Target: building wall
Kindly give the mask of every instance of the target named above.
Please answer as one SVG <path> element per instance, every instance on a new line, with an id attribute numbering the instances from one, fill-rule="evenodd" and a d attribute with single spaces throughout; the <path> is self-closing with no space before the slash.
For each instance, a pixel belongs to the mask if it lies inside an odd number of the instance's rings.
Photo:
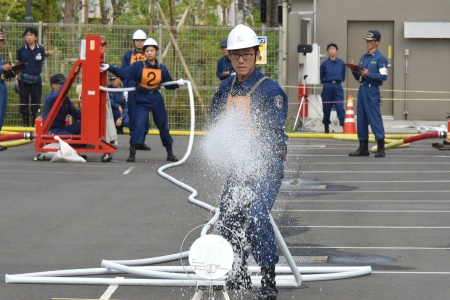
<path id="1" fill-rule="evenodd" d="M 438 0 L 381 0 L 375 1 L 333 0 L 326 1 L 316 0 L 316 23 L 316 41 L 321 48 L 321 54 L 326 55 L 326 46 L 331 40 L 339 44 L 338 56 L 344 60 L 351 59 L 347 57 L 348 51 L 347 46 L 349 37 L 347 31 L 349 21 L 390 21 L 394 23 L 394 43 L 392 51 L 392 63 L 394 67 L 389 75 L 393 77 L 393 110 L 392 114 L 396 120 L 405 119 L 405 99 L 408 98 L 407 105 L 408 109 L 407 119 L 424 120 L 445 120 L 446 112 L 450 112 L 450 39 L 404 38 L 404 22 L 450 22 L 450 1 Z M 295 47 L 300 41 L 298 36 L 300 31 L 295 20 L 288 20 L 288 61 L 287 86 L 298 84 L 298 54 Z M 292 0 L 290 19 L 297 19 L 298 12 L 313 11 L 313 0 Z M 405 90 L 406 83 L 405 76 L 406 64 L 405 49 L 409 49 L 408 66 L 409 68 L 407 97 Z M 313 26 L 313 14 L 306 14 L 301 17 L 311 18 Z M 347 80 L 354 80 L 350 74 Z M 289 97 L 295 97 L 291 91 Z M 344 88 L 348 87 L 345 82 Z"/>

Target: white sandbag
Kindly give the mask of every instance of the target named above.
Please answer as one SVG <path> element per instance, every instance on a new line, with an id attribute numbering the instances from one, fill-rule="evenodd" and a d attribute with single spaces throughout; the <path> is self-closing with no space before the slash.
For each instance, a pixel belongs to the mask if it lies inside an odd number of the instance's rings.
<path id="1" fill-rule="evenodd" d="M 51 162 L 86 162 L 86 160 L 77 153 L 69 144 L 62 140 L 61 140 L 59 136 L 55 136 L 54 139 L 59 141 L 59 150 L 56 152 L 51 160 Z"/>

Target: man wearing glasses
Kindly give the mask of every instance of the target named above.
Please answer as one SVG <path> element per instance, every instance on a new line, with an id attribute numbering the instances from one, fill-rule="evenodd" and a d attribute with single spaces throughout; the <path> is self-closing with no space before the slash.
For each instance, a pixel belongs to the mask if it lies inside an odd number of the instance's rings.
<path id="1" fill-rule="evenodd" d="M 258 293 L 258 299 L 277 299 L 278 292 L 275 280 L 275 266 L 279 260 L 276 247 L 275 238 L 269 215 L 279 191 L 284 172 L 284 162 L 287 152 L 285 126 L 288 108 L 288 98 L 278 83 L 267 77 L 256 68 L 256 62 L 259 57 L 259 41 L 255 31 L 242 24 L 236 26 L 229 34 L 227 44 L 231 62 L 237 75 L 224 79 L 214 96 L 210 112 L 211 118 L 211 132 L 224 124 L 231 138 L 223 137 L 227 149 L 235 149 L 236 153 L 227 166 L 228 171 L 220 202 L 219 231 L 232 245 L 235 255 L 233 268 L 226 281 L 228 289 L 252 290 L 252 283 L 247 271 L 247 258 L 249 254 L 244 248 L 247 241 L 250 245 L 253 257 L 261 268 L 261 289 Z"/>

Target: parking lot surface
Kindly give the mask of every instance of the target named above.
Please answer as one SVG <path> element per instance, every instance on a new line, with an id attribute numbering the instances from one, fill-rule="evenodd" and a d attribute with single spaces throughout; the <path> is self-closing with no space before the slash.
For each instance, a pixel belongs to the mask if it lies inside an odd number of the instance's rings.
<path id="1" fill-rule="evenodd" d="M 326 139 L 289 139 L 285 178 L 272 214 L 293 256 L 301 261 L 299 266 L 372 266 L 372 274 L 357 278 L 327 281 L 303 282 L 299 289 L 280 289 L 279 299 L 344 299 L 348 300 L 411 299 L 448 299 L 450 292 L 450 224 L 450 151 L 440 151 L 431 147 L 433 140 L 418 141 L 405 148 L 387 150 L 385 158 L 347 156 L 358 147 L 355 142 Z M 146 286 L 118 286 L 112 290 L 107 285 L 5 284 L 3 275 L 67 269 L 98 268 L 103 259 L 134 259 L 156 257 L 186 251 L 199 235 L 188 233 L 194 228 L 207 222 L 213 216 L 210 212 L 187 201 L 189 192 L 158 175 L 157 169 L 166 164 L 165 151 L 157 135 L 146 138 L 152 151 L 138 151 L 136 163 L 127 163 L 129 137 L 121 134 L 117 152 L 110 163 L 101 163 L 100 155 L 88 154 L 87 163 L 59 163 L 33 161 L 34 147 L 30 144 L 0 152 L 0 224 L 2 231 L 0 238 L 0 277 L 1 299 L 121 299 L 126 300 L 161 299 L 191 299 L 195 292 L 193 288 Z M 222 182 L 208 171 L 196 147 L 197 136 L 192 154 L 183 165 L 168 169 L 166 173 L 196 189 L 200 200 L 214 206 L 218 205 Z M 188 137 L 174 137 L 174 152 L 180 159 L 188 147 Z M 231 294 L 232 299 L 254 299 L 254 294 Z M 174 261 L 165 265 L 180 265 L 180 261 Z"/>

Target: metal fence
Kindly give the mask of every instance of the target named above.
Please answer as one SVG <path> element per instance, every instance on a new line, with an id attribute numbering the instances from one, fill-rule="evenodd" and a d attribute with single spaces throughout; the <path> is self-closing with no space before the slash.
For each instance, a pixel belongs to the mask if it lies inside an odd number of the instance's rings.
<path id="1" fill-rule="evenodd" d="M 195 97 L 197 121 L 196 125 L 197 129 L 202 129 L 204 120 L 213 96 L 220 82 L 215 73 L 218 59 L 222 56 L 219 45 L 220 40 L 226 39 L 232 27 L 183 27 L 178 30 L 174 27 L 167 28 L 163 26 L 140 28 L 135 26 L 79 24 L 11 23 L 0 22 L 0 26 L 6 31 L 7 39 L 2 51 L 5 61 L 11 64 L 15 62 L 17 49 L 24 44 L 23 34 L 25 27 L 34 26 L 39 32 L 38 43 L 45 47 L 47 56 L 42 75 L 43 85 L 43 92 L 41 104 L 46 93 L 50 91 L 49 79 L 53 74 L 60 73 L 68 75 L 79 56 L 81 40 L 87 35 L 103 35 L 107 41 L 105 56 L 108 63 L 120 66 L 124 53 L 134 48 L 132 42 L 132 35 L 138 29 L 144 30 L 148 37 L 154 38 L 160 46 L 159 54 L 159 61 L 166 65 L 173 79 L 192 79 L 196 88 Z M 161 90 L 165 101 L 171 130 L 182 130 L 190 127 L 189 97 L 186 88 L 173 91 Z M 267 64 L 258 66 L 265 74 L 274 80 L 278 80 L 279 47 L 279 28 L 264 28 L 264 34 L 267 38 Z M 19 113 L 19 97 L 14 92 L 14 80 L 7 80 L 9 102 L 4 126 L 21 126 L 21 119 Z M 75 89 L 76 85 L 81 83 L 81 78 L 77 78 L 69 94 L 71 99 L 78 98 Z M 171 41 L 169 31 L 173 33 L 181 53 L 181 57 L 177 53 Z M 261 29 L 255 28 L 257 34 L 262 35 Z"/>

